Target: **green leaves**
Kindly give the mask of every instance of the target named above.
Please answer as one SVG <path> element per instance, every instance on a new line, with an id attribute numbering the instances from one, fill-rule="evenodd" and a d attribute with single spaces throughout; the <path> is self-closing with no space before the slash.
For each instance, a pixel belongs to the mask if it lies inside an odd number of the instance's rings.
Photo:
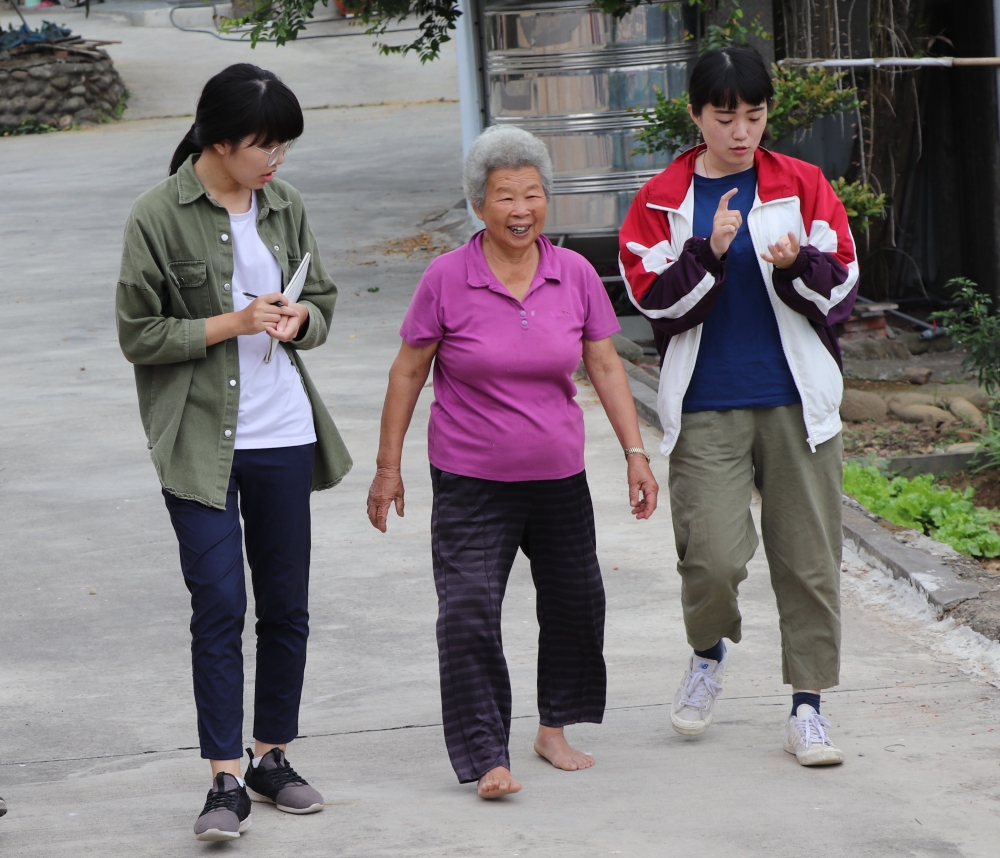
<path id="1" fill-rule="evenodd" d="M 344 7 L 351 12 L 367 27 L 366 33 L 378 37 L 386 34 L 390 26 L 411 17 L 418 18 L 418 34 L 413 41 L 400 45 L 378 44 L 379 52 L 385 55 L 416 52 L 422 63 L 438 58 L 442 44 L 450 40 L 460 13 L 455 0 L 346 0 Z M 221 29 L 227 32 L 250 25 L 249 38 L 254 47 L 260 41 L 270 41 L 279 46 L 296 39 L 299 33 L 303 31 L 318 2 L 328 5 L 329 0 L 258 0 L 253 11 L 246 16 L 225 21 Z"/>
<path id="2" fill-rule="evenodd" d="M 900 476 L 891 480 L 883 476 L 876 467 L 847 462 L 844 467 L 844 490 L 870 511 L 898 525 L 918 530 L 969 555 L 979 557 L 1000 557 L 1000 536 L 992 525 L 1000 522 L 1000 512 L 973 505 L 973 488 L 968 488 L 961 492 L 934 485 L 932 475 L 921 475 L 909 480 Z"/>
<path id="3" fill-rule="evenodd" d="M 975 283 L 965 278 L 954 278 L 946 282 L 945 288 L 957 287 L 953 297 L 965 306 L 934 314 L 937 321 L 948 329 L 948 334 L 966 349 L 969 354 L 962 363 L 976 371 L 979 383 L 991 397 L 1000 387 L 1000 318 L 991 311 L 992 300 L 986 295 L 979 291 Z"/>
<path id="4" fill-rule="evenodd" d="M 688 97 L 686 93 L 668 100 L 660 89 L 656 89 L 656 103 L 652 110 L 642 108 L 637 111 L 642 120 L 648 124 L 637 133 L 637 144 L 633 154 L 651 154 L 662 151 L 671 153 L 689 148 L 697 142 L 699 134 L 698 128 L 691 119 L 687 111 Z"/>
<path id="5" fill-rule="evenodd" d="M 855 228 L 859 231 L 867 230 L 870 218 L 880 217 L 884 212 L 886 200 L 885 194 L 876 194 L 870 184 L 858 181 L 848 184 L 844 177 L 832 180 L 831 185 L 845 207 L 848 216 Z"/>
<path id="6" fill-rule="evenodd" d="M 842 83 L 845 73 L 831 71 L 822 67 L 795 68 L 772 65 L 775 95 L 768 116 L 768 122 L 774 141 L 782 140 L 800 130 L 808 129 L 819 118 L 844 112 L 860 105 L 855 87 L 846 86 Z"/>

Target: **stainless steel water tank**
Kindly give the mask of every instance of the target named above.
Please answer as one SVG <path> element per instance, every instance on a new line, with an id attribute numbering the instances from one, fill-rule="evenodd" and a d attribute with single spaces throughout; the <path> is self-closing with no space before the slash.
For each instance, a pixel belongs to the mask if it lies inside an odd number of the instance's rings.
<path id="1" fill-rule="evenodd" d="M 695 55 L 694 43 L 684 38 L 692 16 L 687 3 L 639 6 L 619 21 L 583 0 L 531 3 L 487 0 L 481 11 L 487 123 L 517 124 L 545 140 L 552 158 L 555 176 L 554 197 L 550 203 L 546 229 L 549 234 L 588 235 L 617 233 L 637 189 L 669 163 L 670 155 L 642 156 L 632 155 L 641 121 L 629 108 L 654 106 L 656 88 L 673 98 L 686 90 L 689 64 Z"/>

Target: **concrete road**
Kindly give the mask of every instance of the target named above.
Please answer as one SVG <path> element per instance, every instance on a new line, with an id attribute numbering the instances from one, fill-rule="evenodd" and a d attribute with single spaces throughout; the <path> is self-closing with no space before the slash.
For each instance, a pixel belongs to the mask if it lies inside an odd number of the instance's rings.
<path id="1" fill-rule="evenodd" d="M 363 516 L 386 373 L 398 345 L 396 329 L 426 260 L 391 252 L 386 242 L 413 234 L 419 221 L 459 200 L 460 147 L 456 104 L 421 104 L 309 111 L 305 136 L 282 172 L 303 191 L 324 256 L 343 292 L 328 345 L 308 357 L 310 369 L 354 455 L 357 467 L 337 489 L 315 495 L 312 634 L 299 738 L 290 759 L 326 795 L 327 809 L 302 819 L 257 806 L 252 831 L 235 844 L 211 846 L 195 842 L 190 831 L 209 784 L 207 765 L 198 757 L 188 651 L 188 608 L 173 537 L 140 429 L 130 368 L 117 350 L 112 310 L 122 224 L 133 198 L 160 178 L 187 119 L 150 119 L 81 132 L 0 140 L 6 171 L 0 215 L 3 248 L 0 440 L 0 790 L 11 810 L 0 823 L 0 855 L 22 858 L 209 855 L 286 856 L 801 856 L 995 856 L 1000 840 L 998 690 L 963 673 L 964 657 L 938 645 L 945 637 L 897 610 L 877 572 L 854 568 L 846 581 L 844 683 L 824 700 L 848 762 L 838 769 L 803 770 L 780 746 L 790 693 L 780 685 L 776 614 L 761 551 L 742 590 L 746 638 L 737 646 L 712 731 L 696 741 L 675 735 L 666 709 L 687 658 L 666 501 L 648 524 L 629 520 L 622 457 L 591 388 L 580 385 L 588 432 L 587 460 L 608 597 L 609 710 L 604 725 L 576 728 L 570 735 L 599 762 L 585 773 L 559 773 L 533 755 L 536 626 L 527 564 L 519 560 L 507 596 L 504 633 L 515 693 L 513 768 L 526 787 L 514 798 L 487 804 L 453 778 L 441 738 L 429 545 L 429 483 L 424 439 L 431 389 L 421 399 L 404 455 L 408 515 L 380 536 Z M 186 80 L 202 80 L 221 64 L 212 44 L 187 35 L 170 49 Z M 164 100 L 194 97 L 161 79 Z M 665 460 L 653 459 L 661 484 L 666 484 Z M 253 645 L 247 635 L 247 671 L 253 675 Z M 155 88 L 135 96 L 156 102 Z"/>

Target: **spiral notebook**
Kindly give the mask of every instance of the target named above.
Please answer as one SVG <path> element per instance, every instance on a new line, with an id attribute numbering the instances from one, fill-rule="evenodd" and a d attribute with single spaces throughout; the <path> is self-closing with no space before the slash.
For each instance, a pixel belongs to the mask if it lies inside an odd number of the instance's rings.
<path id="1" fill-rule="evenodd" d="M 306 252 L 298 268 L 282 292 L 287 304 L 294 303 L 298 301 L 305 283 L 311 257 L 310 253 Z M 270 363 L 278 340 L 272 338 L 270 342 L 268 352 L 264 359 L 265 363 Z"/>

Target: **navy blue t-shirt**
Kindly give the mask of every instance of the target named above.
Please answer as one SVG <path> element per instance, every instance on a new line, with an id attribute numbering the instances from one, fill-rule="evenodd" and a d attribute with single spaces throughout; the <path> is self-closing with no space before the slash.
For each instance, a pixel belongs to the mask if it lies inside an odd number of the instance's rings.
<path id="1" fill-rule="evenodd" d="M 756 195 L 756 170 L 752 168 L 743 172 L 721 178 L 694 177 L 695 186 L 693 235 L 709 239 L 721 195 L 736 187 L 739 192 L 729 201 L 729 209 L 739 209 L 744 219 L 728 251 L 726 279 L 716 304 L 704 324 L 695 368 L 683 402 L 683 412 L 783 406 L 800 402 L 800 397 L 782 349 L 778 326 L 749 232 L 747 220 Z"/>

